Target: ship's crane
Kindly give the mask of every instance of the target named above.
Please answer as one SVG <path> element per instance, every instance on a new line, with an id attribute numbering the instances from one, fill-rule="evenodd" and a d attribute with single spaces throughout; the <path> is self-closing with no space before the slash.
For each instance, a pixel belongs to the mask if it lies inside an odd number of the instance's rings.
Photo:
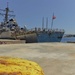
<path id="1" fill-rule="evenodd" d="M 0 15 L 5 16 L 4 21 L 4 22 L 8 22 L 8 16 L 13 17 L 15 17 L 15 15 L 8 14 L 9 12 L 13 12 L 14 11 L 10 11 L 8 5 L 8 4 L 7 2 L 7 7 L 4 9 L 0 9 L 2 11 L 6 13 L 4 14 L 5 13 L 0 13 Z"/>

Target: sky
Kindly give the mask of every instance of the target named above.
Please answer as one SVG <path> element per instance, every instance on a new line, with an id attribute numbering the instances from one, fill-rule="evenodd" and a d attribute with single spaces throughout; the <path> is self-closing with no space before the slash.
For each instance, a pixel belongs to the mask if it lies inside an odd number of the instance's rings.
<path id="1" fill-rule="evenodd" d="M 64 29 L 65 30 L 65 34 L 75 34 L 75 0 L 0 0 L 0 9 L 4 9 L 7 7 L 7 3 L 8 1 L 8 5 L 9 9 L 15 11 L 10 13 L 10 14 L 14 14 L 15 16 L 15 18 L 19 26 L 23 27 L 25 26 L 29 29 L 37 27 L 37 28 L 42 27 L 42 19 L 44 16 L 44 27 L 46 27 L 46 19 L 48 16 L 48 28 L 51 28 L 51 25 L 53 13 L 54 13 L 54 16 L 56 16 L 56 19 L 53 20 L 53 29 L 58 29 L 56 28 L 60 29 Z M 1 14 L 0 17 L 0 22 L 2 22 L 4 18 Z M 3 12 L 0 10 L 0 13 L 3 13 L 5 12 Z"/>

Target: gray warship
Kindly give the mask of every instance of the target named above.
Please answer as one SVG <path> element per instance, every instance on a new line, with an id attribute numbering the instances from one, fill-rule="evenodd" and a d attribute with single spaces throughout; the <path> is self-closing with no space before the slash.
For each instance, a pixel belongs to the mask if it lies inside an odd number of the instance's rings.
<path id="1" fill-rule="evenodd" d="M 64 30 L 60 30 L 56 29 L 56 30 L 51 29 L 47 29 L 43 28 L 42 29 L 40 28 L 36 28 L 36 26 L 33 30 L 29 30 L 25 27 L 21 28 L 18 24 L 16 20 L 13 18 L 9 19 L 9 16 L 13 17 L 16 15 L 12 15 L 8 13 L 11 12 L 12 12 L 14 11 L 10 11 L 9 7 L 8 6 L 3 10 L 4 9 L 0 9 L 0 10 L 5 12 L 5 14 L 1 13 L 0 14 L 0 15 L 4 16 L 4 21 L 0 23 L 0 39 L 6 40 L 4 39 L 11 40 L 15 40 L 13 41 L 20 40 L 24 40 L 25 43 L 31 43 L 46 42 L 60 42 L 64 34 Z"/>
<path id="2" fill-rule="evenodd" d="M 9 12 L 13 12 L 13 11 L 10 11 L 9 7 L 8 6 L 5 9 L 0 9 L 0 11 L 2 11 L 5 12 L 5 14 L 2 13 L 0 13 L 0 15 L 4 16 L 4 21 L 0 23 L 0 44 L 4 44 L 7 43 L 8 41 L 11 41 L 11 44 L 13 42 L 21 41 L 22 42 L 22 39 L 24 41 L 24 44 L 25 42 L 30 41 L 30 42 L 38 42 L 36 41 L 36 34 L 26 30 L 26 27 L 25 26 L 24 27 L 21 27 L 18 24 L 16 20 L 16 19 L 13 18 L 13 17 L 15 17 L 15 15 L 11 15 L 11 14 L 9 14 Z M 9 19 L 9 16 L 12 17 L 12 18 Z M 18 40 L 16 41 L 16 40 Z M 26 41 L 26 40 L 28 40 Z"/>

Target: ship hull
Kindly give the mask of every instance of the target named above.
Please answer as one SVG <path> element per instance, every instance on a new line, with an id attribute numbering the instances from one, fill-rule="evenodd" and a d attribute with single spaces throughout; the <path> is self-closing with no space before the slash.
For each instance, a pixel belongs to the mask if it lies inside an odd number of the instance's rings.
<path id="1" fill-rule="evenodd" d="M 61 42 L 62 38 L 64 34 L 64 31 L 38 31 L 40 32 L 36 32 L 25 35 L 24 40 L 26 40 L 26 43 L 36 43 L 43 42 L 41 43 L 48 42 Z"/>
<path id="2" fill-rule="evenodd" d="M 41 32 L 37 34 L 37 41 L 40 42 L 60 42 L 64 34 L 64 32 L 53 32 L 49 33 L 45 32 Z"/>

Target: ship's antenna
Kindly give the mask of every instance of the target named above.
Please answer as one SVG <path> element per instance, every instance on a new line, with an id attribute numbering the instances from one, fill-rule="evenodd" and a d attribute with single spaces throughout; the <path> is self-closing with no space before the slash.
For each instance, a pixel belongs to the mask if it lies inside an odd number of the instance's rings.
<path id="1" fill-rule="evenodd" d="M 44 16 L 42 19 L 42 30 L 44 30 Z"/>
<path id="2" fill-rule="evenodd" d="M 8 20 L 8 14 L 9 10 L 8 5 L 8 1 L 7 3 L 7 8 L 5 8 L 6 13 L 5 14 L 5 22 L 9 21 Z"/>
<path id="3" fill-rule="evenodd" d="M 48 16 L 46 19 L 46 29 L 48 29 Z"/>
<path id="4" fill-rule="evenodd" d="M 10 2 L 7 2 L 7 8 L 9 3 Z"/>
<path id="5" fill-rule="evenodd" d="M 5 14 L 1 13 L 0 14 L 0 15 L 5 16 L 4 22 L 7 22 L 8 20 L 8 16 L 16 16 L 14 15 L 9 14 L 7 13 L 12 12 L 14 11 L 10 11 L 8 5 L 8 1 L 7 3 L 7 7 L 4 9 L 0 9 L 0 10 L 5 12 Z"/>

